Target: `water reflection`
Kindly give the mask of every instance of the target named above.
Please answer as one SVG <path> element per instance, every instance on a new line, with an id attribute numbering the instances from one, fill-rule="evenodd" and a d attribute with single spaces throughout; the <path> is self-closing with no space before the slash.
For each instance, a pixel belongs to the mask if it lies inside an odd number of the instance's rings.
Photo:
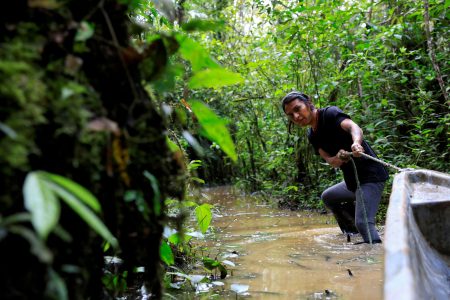
<path id="1" fill-rule="evenodd" d="M 362 239 L 354 237 L 350 244 L 335 223 L 331 215 L 324 215 L 308 212 L 294 212 L 283 210 L 256 202 L 254 198 L 247 198 L 235 193 L 229 187 L 219 187 L 202 191 L 208 195 L 207 202 L 215 205 L 217 211 L 212 223 L 216 234 L 208 236 L 205 242 L 214 253 L 210 256 L 218 256 L 221 260 L 226 259 L 234 263 L 236 267 L 228 266 L 233 273 L 224 280 L 224 290 L 229 290 L 220 295 L 220 299 L 226 298 L 235 299 L 236 295 L 230 291 L 232 286 L 249 286 L 248 291 L 238 296 L 242 298 L 249 297 L 256 299 L 382 299 L 382 287 L 383 249 L 381 244 L 370 245 L 366 244 L 353 245 Z"/>

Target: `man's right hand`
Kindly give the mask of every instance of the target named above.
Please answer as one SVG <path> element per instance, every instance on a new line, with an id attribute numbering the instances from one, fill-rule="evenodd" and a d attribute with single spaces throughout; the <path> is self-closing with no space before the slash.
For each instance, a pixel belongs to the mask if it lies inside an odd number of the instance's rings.
<path id="1" fill-rule="evenodd" d="M 349 153 L 346 151 L 342 149 L 340 150 L 339 151 L 336 156 L 340 159 L 345 162 L 348 162 L 350 159 L 351 158 L 350 153 Z"/>
<path id="2" fill-rule="evenodd" d="M 320 156 L 331 166 L 334 168 L 338 168 L 340 167 L 350 159 L 350 157 L 349 157 L 346 159 L 342 159 L 338 156 L 341 151 L 342 151 L 346 152 L 344 150 L 340 150 L 336 156 L 330 156 L 327 152 L 320 148 L 319 151 Z"/>

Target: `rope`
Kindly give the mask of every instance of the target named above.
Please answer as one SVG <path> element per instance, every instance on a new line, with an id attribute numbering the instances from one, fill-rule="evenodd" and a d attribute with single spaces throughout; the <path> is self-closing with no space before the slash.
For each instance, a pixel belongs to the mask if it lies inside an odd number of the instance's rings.
<path id="1" fill-rule="evenodd" d="M 369 226 L 367 215 L 367 211 L 366 211 L 364 199 L 358 176 L 356 165 L 352 157 L 350 157 L 350 159 L 352 163 L 355 175 L 355 177 L 357 185 L 357 192 L 359 192 L 360 196 L 360 201 L 362 205 L 364 213 L 364 219 L 366 226 L 367 231 L 369 239 L 369 242 L 372 246 L 372 238 Z"/>
<path id="2" fill-rule="evenodd" d="M 411 170 L 410 168 L 400 168 L 396 166 L 381 160 L 377 158 L 371 156 L 365 153 L 360 152 L 359 154 L 364 157 L 370 159 L 379 163 L 383 165 L 394 169 L 400 172 Z M 343 152 L 340 158 L 345 158 L 353 156 L 353 153 L 351 152 Z"/>

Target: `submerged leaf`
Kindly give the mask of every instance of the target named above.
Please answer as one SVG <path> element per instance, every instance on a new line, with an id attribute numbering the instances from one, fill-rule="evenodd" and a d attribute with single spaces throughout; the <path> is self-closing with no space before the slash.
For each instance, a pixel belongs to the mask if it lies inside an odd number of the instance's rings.
<path id="1" fill-rule="evenodd" d="M 198 283 L 200 282 L 207 277 L 203 275 L 188 275 L 187 277 L 193 285 L 194 284 Z"/>
<path id="2" fill-rule="evenodd" d="M 228 260 L 223 260 L 222 263 L 226 265 L 230 265 L 229 266 L 235 267 L 235 264 L 232 262 Z"/>
<path id="3" fill-rule="evenodd" d="M 231 284 L 231 287 L 230 285 L 231 290 L 237 293 L 238 294 L 240 294 L 248 291 L 249 287 L 249 285 L 239 284 Z"/>

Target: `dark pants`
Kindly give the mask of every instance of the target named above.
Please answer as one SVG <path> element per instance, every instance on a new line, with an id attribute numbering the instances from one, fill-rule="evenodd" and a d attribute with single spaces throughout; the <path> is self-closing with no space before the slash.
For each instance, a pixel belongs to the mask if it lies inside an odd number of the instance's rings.
<path id="1" fill-rule="evenodd" d="M 360 191 L 352 192 L 347 189 L 345 182 L 342 182 L 327 189 L 323 192 L 321 197 L 324 203 L 333 213 L 343 233 L 355 233 L 359 232 L 362 236 L 365 242 L 369 242 L 369 238 L 368 229 L 370 233 L 372 241 L 379 241 L 380 238 L 375 227 L 375 219 L 384 186 L 384 182 L 364 183 L 360 185 L 363 200 L 360 195 Z M 367 216 L 368 225 L 366 222 L 365 213 Z M 364 200 L 364 206 L 362 202 Z"/>

